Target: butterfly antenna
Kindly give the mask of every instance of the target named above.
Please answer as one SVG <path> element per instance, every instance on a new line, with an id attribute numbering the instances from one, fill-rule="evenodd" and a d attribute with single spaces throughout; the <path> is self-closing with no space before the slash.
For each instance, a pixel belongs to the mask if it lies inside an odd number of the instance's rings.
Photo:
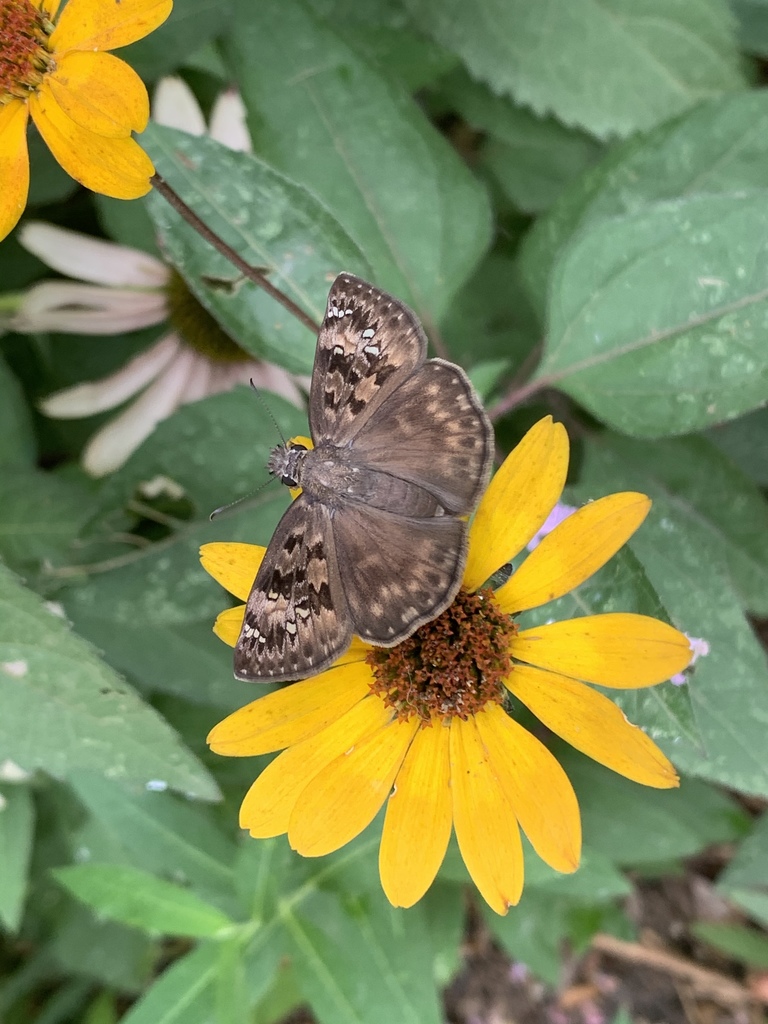
<path id="1" fill-rule="evenodd" d="M 252 498 L 267 486 L 275 481 L 277 477 L 271 477 L 253 491 L 239 498 L 232 502 L 218 508 L 210 513 L 209 520 L 213 521 L 221 515 L 226 513 Z"/>
<path id="2" fill-rule="evenodd" d="M 284 445 L 288 444 L 277 421 L 268 403 L 264 397 L 260 389 L 251 377 L 250 384 L 252 389 L 266 411 L 269 417 L 273 423 Z"/>

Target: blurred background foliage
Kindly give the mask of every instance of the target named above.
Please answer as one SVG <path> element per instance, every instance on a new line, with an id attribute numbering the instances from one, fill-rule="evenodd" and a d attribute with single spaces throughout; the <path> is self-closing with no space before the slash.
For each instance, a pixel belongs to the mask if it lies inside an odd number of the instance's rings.
<path id="1" fill-rule="evenodd" d="M 180 406 L 114 472 L 95 479 L 81 466 L 83 447 L 109 414 L 62 421 L 42 414 L 39 402 L 54 392 L 113 374 L 160 338 L 167 324 L 106 336 L 14 329 L 14 317 L 28 288 L 55 275 L 12 236 L 0 245 L 0 556 L 0 927 L 0 1019 L 8 1024 L 274 1022 L 300 1011 L 323 1024 L 413 1024 L 472 1019 L 460 997 L 491 954 L 472 958 L 477 935 L 517 965 L 500 983 L 536 993 L 528 1020 L 582 1020 L 583 1002 L 561 1000 L 591 943 L 638 940 L 646 921 L 642 896 L 676 883 L 695 896 L 662 937 L 670 949 L 733 982 L 722 1017 L 695 1017 L 678 999 L 665 1019 L 728 1019 L 765 998 L 768 963 L 768 673 L 764 642 L 768 609 L 768 292 L 768 4 L 763 0 L 647 0 L 633 7 L 614 0 L 464 0 L 178 0 L 166 24 L 121 54 L 154 90 L 163 75 L 180 75 L 208 116 L 222 90 L 235 87 L 243 99 L 253 154 L 152 122 L 141 140 L 161 173 L 213 230 L 319 320 L 330 280 L 343 268 L 370 279 L 412 305 L 443 352 L 466 367 L 491 409 L 504 451 L 545 411 L 566 423 L 575 449 L 567 498 L 575 504 L 621 489 L 644 491 L 655 500 L 652 514 L 625 554 L 564 602 L 568 616 L 619 608 L 660 614 L 710 646 L 684 687 L 625 695 L 622 707 L 662 745 L 684 776 L 679 792 L 646 792 L 566 749 L 556 751 L 578 790 L 586 834 L 583 866 L 564 878 L 529 857 L 523 902 L 503 919 L 466 900 L 466 872 L 454 850 L 423 903 L 407 912 L 389 907 L 377 882 L 377 824 L 347 848 L 318 862 L 298 859 L 283 840 L 245 841 L 237 828 L 237 806 L 265 759 L 217 759 L 204 748 L 209 727 L 256 695 L 231 677 L 231 654 L 210 632 L 228 598 L 198 567 L 198 546 L 216 539 L 267 543 L 288 496 L 268 487 L 213 524 L 208 513 L 262 484 L 276 429 L 245 385 Z M 70 181 L 34 135 L 29 220 L 43 221 L 153 253 L 178 271 L 188 292 L 244 351 L 301 377 L 311 371 L 315 338 L 263 292 L 251 287 L 156 195 L 129 204 L 94 196 Z M 305 411 L 283 398 L 265 397 L 285 436 L 307 432 Z M 604 992 L 600 1019 L 637 1019 Z"/>

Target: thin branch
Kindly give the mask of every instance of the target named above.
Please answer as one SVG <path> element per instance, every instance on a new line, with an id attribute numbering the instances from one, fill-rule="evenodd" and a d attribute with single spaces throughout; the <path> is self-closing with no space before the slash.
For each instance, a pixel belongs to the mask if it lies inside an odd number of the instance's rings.
<path id="1" fill-rule="evenodd" d="M 621 940 L 610 935 L 599 933 L 593 937 L 591 945 L 595 950 L 631 963 L 660 971 L 679 981 L 691 984 L 698 993 L 707 995 L 723 1005 L 740 1004 L 756 1001 L 760 998 L 740 983 L 716 971 L 702 967 L 676 954 L 663 950 L 649 948 L 638 943 Z"/>
<path id="2" fill-rule="evenodd" d="M 316 335 L 320 326 L 286 295 L 270 282 L 263 271 L 250 265 L 230 246 L 211 230 L 162 177 L 156 172 L 150 180 L 155 189 L 179 214 L 203 238 L 230 261 L 245 277 L 261 288 L 300 322 Z"/>

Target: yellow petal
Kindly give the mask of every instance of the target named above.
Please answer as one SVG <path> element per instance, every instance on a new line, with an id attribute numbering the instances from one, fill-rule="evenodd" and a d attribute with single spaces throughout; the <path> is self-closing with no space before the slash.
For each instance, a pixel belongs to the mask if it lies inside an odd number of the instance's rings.
<path id="1" fill-rule="evenodd" d="M 50 38 L 50 46 L 57 52 L 57 56 L 70 49 L 87 50 L 110 50 L 127 45 L 147 35 L 165 21 L 172 9 L 172 0 L 69 0 Z"/>
<path id="2" fill-rule="evenodd" d="M 522 892 L 524 873 L 522 844 L 513 809 L 506 797 L 481 740 L 475 721 L 471 718 L 466 721 L 454 717 L 450 727 L 451 780 L 454 826 L 460 850 L 470 875 L 484 899 L 498 914 L 505 914 L 510 905 L 516 905 Z"/>
<path id="3" fill-rule="evenodd" d="M 539 856 L 554 869 L 564 873 L 574 872 L 579 864 L 581 845 L 581 825 L 578 803 L 570 781 L 552 753 L 536 738 L 506 714 L 500 705 L 490 704 L 474 719 L 492 766 L 523 830 Z"/>
<path id="4" fill-rule="evenodd" d="M 493 477 L 484 495 L 470 528 L 469 554 L 464 577 L 464 587 L 472 592 L 479 587 L 498 569 L 517 555 L 543 524 L 562 493 L 568 468 L 568 437 L 562 424 L 552 422 L 552 417 L 545 417 L 530 429 Z"/>
<path id="5" fill-rule="evenodd" d="M 108 139 L 82 128 L 66 115 L 44 84 L 40 90 L 29 98 L 29 106 L 34 122 L 57 161 L 70 176 L 92 191 L 116 198 L 127 199 L 138 198 L 150 190 L 150 176 L 155 172 L 150 159 L 132 138 L 116 138 Z"/>
<path id="6" fill-rule="evenodd" d="M 337 720 L 368 694 L 371 672 L 367 665 L 348 665 L 337 669 L 331 669 L 317 676 L 265 695 L 236 711 L 214 727 L 208 735 L 207 742 L 216 753 L 229 756 L 251 756 L 271 752 L 301 742 Z"/>
<path id="7" fill-rule="evenodd" d="M 38 5 L 40 10 L 52 21 L 57 13 L 60 6 L 61 0 L 43 0 Z"/>
<path id="8" fill-rule="evenodd" d="M 518 665 L 506 682 L 507 688 L 548 728 L 589 757 L 631 780 L 655 788 L 671 788 L 680 784 L 674 767 L 651 739 L 640 729 L 629 722 L 621 710 L 607 697 L 583 684 L 567 677 L 527 666 Z"/>
<path id="9" fill-rule="evenodd" d="M 336 667 L 348 664 L 364 662 L 372 647 L 357 637 L 353 637 L 351 644 L 347 651 L 336 660 L 328 671 Z"/>
<path id="10" fill-rule="evenodd" d="M 129 65 L 108 53 L 73 51 L 58 60 L 56 70 L 47 76 L 47 83 L 62 110 L 81 127 L 102 136 L 113 138 L 127 138 L 133 131 L 142 132 L 146 126 L 149 115 L 149 103 L 146 89 L 141 79 Z"/>
<path id="11" fill-rule="evenodd" d="M 267 549 L 256 544 L 213 542 L 200 546 L 200 560 L 203 567 L 219 584 L 240 600 L 246 601 Z"/>
<path id="12" fill-rule="evenodd" d="M 650 499 L 639 493 L 627 492 L 609 495 L 584 506 L 558 525 L 531 553 L 508 581 L 496 591 L 496 602 L 505 613 L 512 614 L 542 605 L 569 592 L 589 578 L 615 554 L 640 526 L 652 505 Z"/>
<path id="13" fill-rule="evenodd" d="M 547 624 L 523 631 L 509 645 L 514 659 L 600 685 L 616 688 L 634 688 L 655 685 L 682 671 L 691 662 L 692 654 L 688 639 L 672 626 L 650 617 L 629 613 L 608 613 Z"/>
<path id="14" fill-rule="evenodd" d="M 359 702 L 336 722 L 316 735 L 287 749 L 270 763 L 250 788 L 240 809 L 240 825 L 256 838 L 266 838 L 287 832 L 292 812 L 303 792 L 321 770 L 350 748 L 361 742 L 366 736 L 382 731 L 391 718 L 391 713 L 378 698 L 370 697 Z M 343 814 L 343 800 L 341 807 L 326 809 L 329 814 Z"/>
<path id="15" fill-rule="evenodd" d="M 380 729 L 355 743 L 319 772 L 298 799 L 291 815 L 288 836 L 291 847 L 304 856 L 323 856 L 340 848 L 353 839 L 369 825 L 389 795 L 407 750 L 419 726 L 418 718 L 408 722 L 393 720 Z"/>
<path id="16" fill-rule="evenodd" d="M 26 206 L 29 186 L 29 164 L 26 133 L 28 114 L 27 105 L 19 100 L 12 100 L 0 109 L 0 183 L 0 240 L 6 237 L 16 225 Z"/>
<path id="17" fill-rule="evenodd" d="M 245 612 L 245 605 L 240 605 L 235 607 L 227 609 L 219 614 L 213 626 L 213 631 L 216 636 L 231 647 L 235 647 L 241 631 Z"/>
<path id="18" fill-rule="evenodd" d="M 449 749 L 450 729 L 438 722 L 427 728 L 421 728 L 414 737 L 395 781 L 395 787 L 388 801 L 379 855 L 379 867 L 382 886 L 389 901 L 396 907 L 411 907 L 422 897 L 432 883 L 444 858 L 450 837 L 452 824 L 452 810 Z"/>

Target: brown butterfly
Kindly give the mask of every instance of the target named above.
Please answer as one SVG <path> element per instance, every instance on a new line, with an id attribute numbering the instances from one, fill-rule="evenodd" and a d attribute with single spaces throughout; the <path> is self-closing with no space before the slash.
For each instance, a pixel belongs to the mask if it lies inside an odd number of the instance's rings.
<path id="1" fill-rule="evenodd" d="M 474 510 L 487 482 L 493 454 L 493 429 L 464 370 L 442 359 L 426 359 L 427 339 L 415 315 L 405 305 L 357 277 L 343 273 L 333 282 L 318 339 L 310 390 L 309 420 L 314 449 L 288 443 L 272 450 L 267 468 L 286 485 L 303 489 L 278 523 L 250 593 L 233 663 L 237 679 L 260 682 L 295 680 L 324 670 L 348 649 L 353 633 L 373 645 L 394 646 L 445 609 L 459 589 L 467 556 L 467 516 Z"/>

